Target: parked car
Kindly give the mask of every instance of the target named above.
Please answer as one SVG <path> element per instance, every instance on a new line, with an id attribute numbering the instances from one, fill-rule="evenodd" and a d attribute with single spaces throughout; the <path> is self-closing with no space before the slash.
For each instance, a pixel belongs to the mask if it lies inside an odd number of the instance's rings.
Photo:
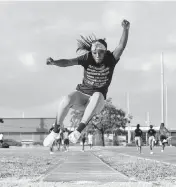
<path id="1" fill-rule="evenodd" d="M 0 143 L 0 148 L 9 148 L 9 145 L 8 144 L 3 142 L 4 143 Z"/>
<path id="2" fill-rule="evenodd" d="M 13 139 L 3 139 L 3 142 L 8 144 L 10 146 L 22 146 L 21 142 L 19 142 Z"/>

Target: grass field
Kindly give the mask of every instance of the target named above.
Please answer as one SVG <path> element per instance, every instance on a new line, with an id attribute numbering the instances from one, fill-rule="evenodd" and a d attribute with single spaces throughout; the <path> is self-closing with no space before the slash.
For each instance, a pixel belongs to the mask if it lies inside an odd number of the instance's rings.
<path id="1" fill-rule="evenodd" d="M 96 156 L 116 170 L 124 174 L 135 181 L 153 182 L 159 184 L 162 180 L 176 187 L 176 166 L 174 165 L 176 162 L 175 152 L 175 148 L 166 147 L 166 152 L 162 153 L 160 152 L 160 148 L 155 148 L 154 155 L 150 155 L 148 148 L 144 148 L 143 153 L 145 154 L 139 155 L 134 147 L 127 148 L 113 147 L 95 147 L 91 152 Z M 51 155 L 50 156 L 48 148 L 41 147 L 29 148 L 15 147 L 11 147 L 8 149 L 0 149 L 0 186 L 6 187 L 19 186 L 11 182 L 17 181 L 21 181 L 22 187 L 26 186 L 22 183 L 28 183 L 32 182 L 30 186 L 41 183 L 42 177 L 52 170 L 56 164 L 62 164 L 66 158 L 66 153 L 57 151 L 57 154 Z M 44 185 L 42 182 L 41 187 Z"/>
<path id="2" fill-rule="evenodd" d="M 119 148 L 109 147 L 111 148 L 106 148 L 96 151 L 94 151 L 94 154 L 105 162 L 113 168 L 129 177 L 132 177 L 138 180 L 145 181 L 151 181 L 153 182 L 159 180 L 165 180 L 176 181 L 176 148 L 174 147 L 167 147 L 164 153 L 161 153 L 160 147 L 156 147 L 154 150 L 154 154 L 150 156 L 150 152 L 148 147 L 143 148 L 143 154 L 139 154 L 136 149 L 135 147 L 125 148 Z"/>

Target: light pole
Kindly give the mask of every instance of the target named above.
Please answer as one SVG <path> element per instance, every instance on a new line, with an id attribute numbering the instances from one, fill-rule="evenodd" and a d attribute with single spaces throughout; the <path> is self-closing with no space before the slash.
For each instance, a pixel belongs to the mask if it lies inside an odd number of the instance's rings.
<path id="1" fill-rule="evenodd" d="M 168 97 L 167 94 L 168 96 L 168 91 L 166 83 L 165 85 L 165 125 L 168 129 Z"/>
<path id="2" fill-rule="evenodd" d="M 164 114 L 164 66 L 163 57 L 163 53 L 161 53 L 161 123 L 165 124 L 163 123 L 165 123 Z"/>

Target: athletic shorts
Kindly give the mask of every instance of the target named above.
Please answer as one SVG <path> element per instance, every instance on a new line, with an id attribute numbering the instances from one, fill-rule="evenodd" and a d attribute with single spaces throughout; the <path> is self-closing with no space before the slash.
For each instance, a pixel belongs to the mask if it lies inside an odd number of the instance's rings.
<path id="1" fill-rule="evenodd" d="M 61 144 L 61 138 L 57 139 L 56 138 L 56 142 L 59 144 Z"/>
<path id="2" fill-rule="evenodd" d="M 143 145 L 142 144 L 142 142 L 141 137 L 135 137 L 135 143 L 139 146 Z"/>
<path id="3" fill-rule="evenodd" d="M 93 144 L 92 140 L 88 140 L 88 144 Z"/>
<path id="4" fill-rule="evenodd" d="M 160 135 L 160 139 L 161 143 L 167 143 L 167 137 L 164 135 Z"/>
<path id="5" fill-rule="evenodd" d="M 65 145 L 69 145 L 69 139 L 65 139 L 64 142 Z"/>

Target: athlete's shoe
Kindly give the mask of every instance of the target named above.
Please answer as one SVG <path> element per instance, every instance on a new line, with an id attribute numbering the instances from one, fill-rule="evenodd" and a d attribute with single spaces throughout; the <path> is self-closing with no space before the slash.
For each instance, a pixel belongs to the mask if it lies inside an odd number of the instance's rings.
<path id="1" fill-rule="evenodd" d="M 50 131 L 52 132 L 44 139 L 43 145 L 46 147 L 51 146 L 56 139 L 58 135 L 59 134 L 54 132 L 54 131 Z"/>
<path id="2" fill-rule="evenodd" d="M 164 150 L 161 150 L 162 153 Z"/>
<path id="3" fill-rule="evenodd" d="M 73 143 L 77 143 L 78 139 L 80 138 L 81 134 L 79 131 L 76 130 L 72 132 L 69 136 L 69 140 Z"/>
<path id="4" fill-rule="evenodd" d="M 54 154 L 54 152 L 50 151 L 50 154 Z"/>
<path id="5" fill-rule="evenodd" d="M 151 154 L 153 154 L 152 150 L 150 153 Z"/>

